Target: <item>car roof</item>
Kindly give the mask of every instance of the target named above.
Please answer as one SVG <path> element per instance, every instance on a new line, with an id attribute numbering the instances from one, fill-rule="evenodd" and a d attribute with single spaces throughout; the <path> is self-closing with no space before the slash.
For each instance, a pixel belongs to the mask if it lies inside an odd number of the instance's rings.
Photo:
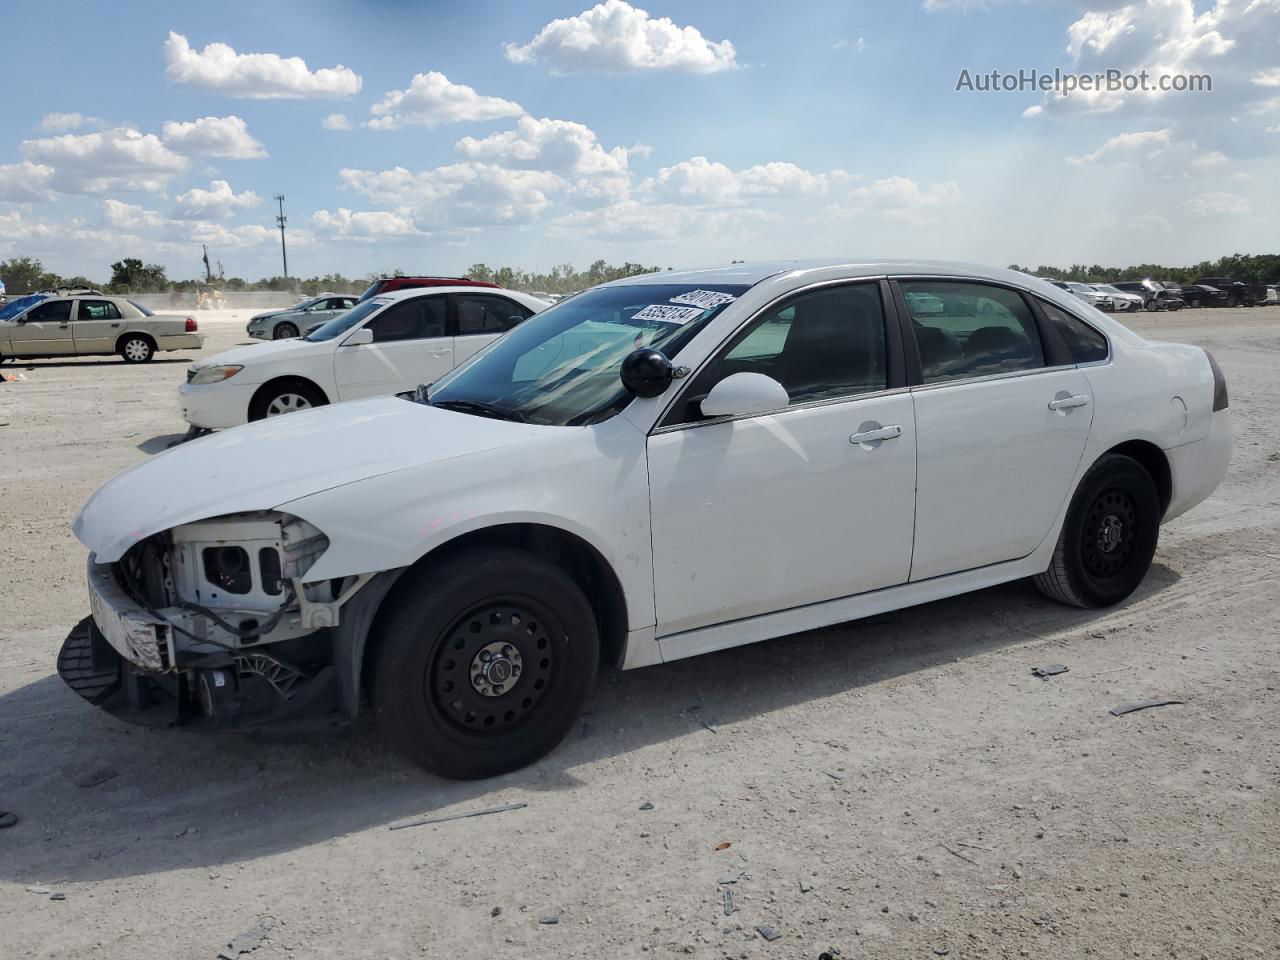
<path id="1" fill-rule="evenodd" d="M 640 274 L 612 281 L 602 286 L 702 283 L 753 285 L 767 279 L 787 274 L 799 276 L 806 272 L 842 267 L 846 276 L 850 278 L 890 275 L 912 275 L 981 277 L 1023 284 L 1030 275 L 1010 270 L 971 263 L 937 260 L 879 259 L 848 259 L 832 258 L 762 261 Z"/>

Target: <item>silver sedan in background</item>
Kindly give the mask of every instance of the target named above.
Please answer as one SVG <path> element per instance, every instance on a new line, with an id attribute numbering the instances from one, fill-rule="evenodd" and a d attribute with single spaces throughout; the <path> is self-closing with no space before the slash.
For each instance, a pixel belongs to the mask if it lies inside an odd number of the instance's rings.
<path id="1" fill-rule="evenodd" d="M 283 310 L 271 311 L 255 315 L 247 325 L 247 332 L 251 337 L 268 340 L 294 338 L 307 329 L 324 323 L 354 306 L 357 298 L 352 295 L 323 294 L 317 297 L 310 298 Z"/>

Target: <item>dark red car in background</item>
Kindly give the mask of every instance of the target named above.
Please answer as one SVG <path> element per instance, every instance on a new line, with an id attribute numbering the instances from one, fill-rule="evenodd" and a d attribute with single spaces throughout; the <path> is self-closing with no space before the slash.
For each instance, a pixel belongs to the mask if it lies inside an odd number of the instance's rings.
<path id="1" fill-rule="evenodd" d="M 375 296 L 397 290 L 437 286 L 471 286 L 493 288 L 500 288 L 500 285 L 491 282 L 477 281 L 466 278 L 442 277 L 419 277 L 400 276 L 396 277 L 384 277 L 377 280 L 359 297 L 357 303 L 363 302 Z"/>

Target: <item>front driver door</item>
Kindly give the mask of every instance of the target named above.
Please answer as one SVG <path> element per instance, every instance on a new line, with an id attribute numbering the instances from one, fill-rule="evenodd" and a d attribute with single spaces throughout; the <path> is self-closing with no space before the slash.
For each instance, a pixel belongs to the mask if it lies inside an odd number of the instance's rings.
<path id="1" fill-rule="evenodd" d="M 74 338 L 71 323 L 73 301 L 69 299 L 55 299 L 38 304 L 25 313 L 10 329 L 11 348 L 14 356 L 57 356 L 74 354 Z"/>
<path id="2" fill-rule="evenodd" d="M 880 285 L 873 281 L 826 288 L 797 295 L 748 323 L 695 378 L 648 442 L 657 629 L 659 637 L 904 583 L 909 575 L 914 517 L 915 433 L 912 399 L 900 382 L 899 363 L 889 361 L 898 341 L 887 332 Z M 763 373 L 781 382 L 791 399 L 788 407 L 761 415 L 706 421 L 699 419 L 698 402 L 721 378 L 744 370 Z M 861 443 L 859 435 L 891 427 L 895 436 Z"/>
<path id="3" fill-rule="evenodd" d="M 452 369 L 452 341 L 447 334 L 445 294 L 416 297 L 392 303 L 363 325 L 373 333 L 373 343 L 352 346 L 338 345 L 334 358 L 336 383 L 341 401 L 411 390 L 419 384 L 431 383 Z"/>

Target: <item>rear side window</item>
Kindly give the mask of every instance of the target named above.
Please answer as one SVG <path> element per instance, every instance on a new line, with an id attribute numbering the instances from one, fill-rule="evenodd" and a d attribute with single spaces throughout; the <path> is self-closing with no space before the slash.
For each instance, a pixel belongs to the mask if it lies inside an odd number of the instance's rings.
<path id="1" fill-rule="evenodd" d="M 512 328 L 532 315 L 532 311 L 504 297 L 475 294 L 456 294 L 458 335 L 501 333 Z"/>
<path id="2" fill-rule="evenodd" d="M 77 319 L 82 321 L 89 320 L 121 320 L 121 315 L 115 303 L 109 301 L 87 300 L 80 300 Z"/>
<path id="3" fill-rule="evenodd" d="M 1039 300 L 1042 309 L 1067 346 L 1074 362 L 1078 364 L 1096 362 L 1106 360 L 1108 356 L 1108 345 L 1105 337 L 1089 325 L 1052 304 Z"/>
<path id="4" fill-rule="evenodd" d="M 905 281 L 900 284 L 919 351 L 924 383 L 934 383 L 1036 369 L 1044 366 L 1044 352 L 1034 317 L 1028 305 L 1017 292 L 985 284 L 941 281 Z"/>

